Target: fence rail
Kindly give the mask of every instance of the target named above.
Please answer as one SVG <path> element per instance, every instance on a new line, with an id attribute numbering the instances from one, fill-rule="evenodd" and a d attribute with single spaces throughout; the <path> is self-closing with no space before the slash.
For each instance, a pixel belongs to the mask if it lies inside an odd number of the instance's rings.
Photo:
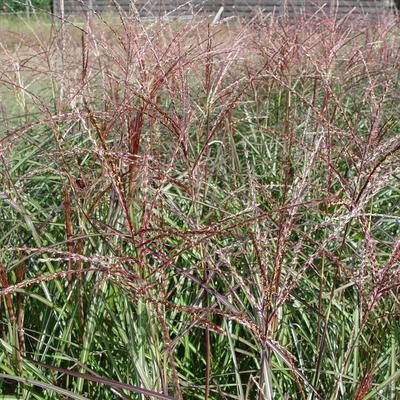
<path id="1" fill-rule="evenodd" d="M 388 11 L 394 7 L 395 1 L 391 0 L 227 0 L 223 1 L 207 0 L 194 0 L 190 1 L 174 0 L 139 0 L 135 1 L 129 0 L 53 0 L 53 9 L 56 14 L 69 14 L 86 12 L 92 10 L 99 12 L 115 12 L 119 7 L 126 12 L 133 10 L 143 17 L 155 16 L 192 14 L 198 12 L 215 15 L 223 8 L 223 17 L 235 15 L 244 16 L 253 14 L 257 11 L 272 12 L 280 14 L 286 12 L 290 13 L 297 12 L 312 13 L 320 11 L 330 14 L 345 14 L 351 11 L 356 14 L 374 14 Z"/>

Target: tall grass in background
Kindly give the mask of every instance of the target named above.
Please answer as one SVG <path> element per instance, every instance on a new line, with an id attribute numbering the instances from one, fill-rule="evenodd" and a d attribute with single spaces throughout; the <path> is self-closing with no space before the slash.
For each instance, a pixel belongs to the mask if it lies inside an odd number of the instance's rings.
<path id="1" fill-rule="evenodd" d="M 213 24 L 195 16 L 188 21 L 146 21 L 122 14 L 117 22 L 102 18 L 44 28 L 27 25 L 25 30 L 0 32 L 0 249 L 0 393 L 23 399 L 355 399 L 400 399 L 399 239 L 400 123 L 400 32 L 398 21 L 389 17 L 374 21 L 350 16 L 341 20 L 313 16 L 294 19 L 260 16 L 250 21 Z"/>

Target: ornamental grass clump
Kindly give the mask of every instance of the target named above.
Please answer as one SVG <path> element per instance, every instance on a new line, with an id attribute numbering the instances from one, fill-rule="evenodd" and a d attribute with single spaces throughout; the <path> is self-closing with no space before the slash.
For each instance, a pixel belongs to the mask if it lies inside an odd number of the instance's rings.
<path id="1" fill-rule="evenodd" d="M 318 15 L 294 18 L 260 15 L 249 21 L 224 20 L 213 24 L 197 15 L 188 20 L 141 20 L 137 15 L 120 13 L 119 18 L 93 15 L 80 22 L 66 20 L 47 29 L 32 27 L 28 43 L 25 35 L 0 35 L 0 78 L 0 201 L 1 207 L 0 256 L 0 393 L 31 399 L 153 399 L 396 399 L 399 395 L 399 322 L 400 250 L 399 231 L 400 128 L 398 20 L 388 17 L 374 21 L 349 15 L 340 20 Z"/>

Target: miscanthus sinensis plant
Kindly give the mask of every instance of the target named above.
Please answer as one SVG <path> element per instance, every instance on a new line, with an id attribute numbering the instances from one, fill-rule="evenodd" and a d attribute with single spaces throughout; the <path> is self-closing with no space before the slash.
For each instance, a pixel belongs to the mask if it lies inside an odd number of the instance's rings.
<path id="1" fill-rule="evenodd" d="M 373 21 L 349 16 L 340 20 L 319 16 L 290 18 L 263 16 L 244 22 L 225 21 L 212 25 L 205 19 L 144 21 L 121 12 L 119 20 L 96 16 L 83 22 L 31 26 L 0 33 L 0 251 L 0 393 L 26 399 L 333 399 L 397 399 L 400 395 L 399 257 L 400 105 L 400 33 L 398 21 L 389 17 Z"/>

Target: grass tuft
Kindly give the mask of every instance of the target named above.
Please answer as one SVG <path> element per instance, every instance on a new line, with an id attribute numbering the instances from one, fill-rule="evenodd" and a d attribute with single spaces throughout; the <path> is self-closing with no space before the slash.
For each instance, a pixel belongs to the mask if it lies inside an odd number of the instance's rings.
<path id="1" fill-rule="evenodd" d="M 213 24 L 197 15 L 188 20 L 145 20 L 121 13 L 119 20 L 97 15 L 82 21 L 52 25 L 29 20 L 23 28 L 14 22 L 0 27 L 0 297 L 0 393 L 28 399 L 153 399 L 399 399 L 399 336 L 400 238 L 399 210 L 400 148 L 399 23 L 389 16 L 375 21 L 360 17 L 335 19 L 324 16 L 275 17 L 260 15 L 249 21 L 224 20 Z"/>

